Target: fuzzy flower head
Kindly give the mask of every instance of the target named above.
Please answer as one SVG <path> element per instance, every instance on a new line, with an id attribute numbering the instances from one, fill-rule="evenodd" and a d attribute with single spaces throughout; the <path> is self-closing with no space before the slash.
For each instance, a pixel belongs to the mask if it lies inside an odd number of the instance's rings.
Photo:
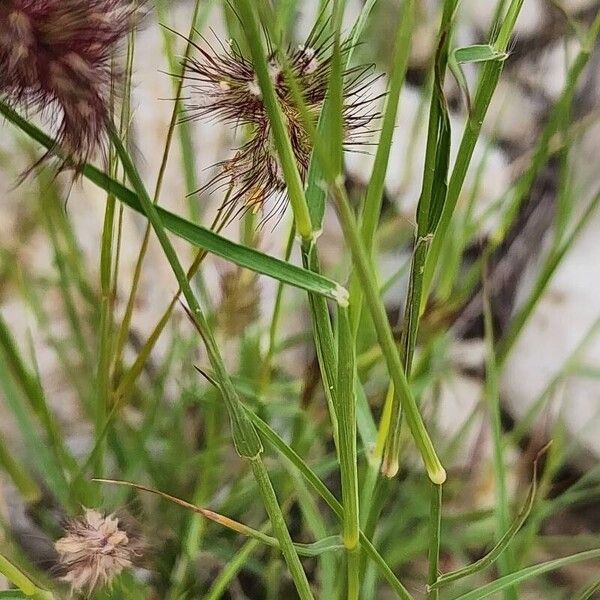
<path id="1" fill-rule="evenodd" d="M 82 517 L 68 523 L 65 529 L 65 536 L 55 542 L 55 548 L 59 557 L 57 568 L 63 573 L 61 579 L 69 583 L 74 590 L 89 593 L 98 587 L 109 585 L 123 570 L 131 567 L 135 558 L 139 555 L 139 543 L 123 527 L 119 519 L 113 515 L 104 515 L 94 510 L 86 509 Z"/>
<path id="2" fill-rule="evenodd" d="M 42 112 L 56 121 L 58 142 L 62 149 L 77 165 L 88 159 L 102 144 L 108 112 L 112 73 L 111 62 L 117 46 L 134 25 L 136 12 L 135 5 L 131 0 L 1 0 L 0 7 L 0 96 L 28 110 Z"/>
<path id="3" fill-rule="evenodd" d="M 272 138 L 269 119 L 252 61 L 245 57 L 234 42 L 214 48 L 205 39 L 203 46 L 195 46 L 198 53 L 187 61 L 185 79 L 189 82 L 190 98 L 187 108 L 188 119 L 204 118 L 228 123 L 247 134 L 247 141 L 235 151 L 233 157 L 218 164 L 217 174 L 204 189 L 227 188 L 230 202 L 238 204 L 241 210 L 262 208 L 267 201 L 275 201 L 275 209 L 285 205 L 285 184 L 282 170 Z M 308 112 L 316 119 L 320 113 L 327 93 L 332 67 L 333 40 L 322 32 L 327 28 L 321 26 L 313 31 L 304 44 L 270 52 L 268 59 L 269 73 L 281 107 L 301 178 L 305 181 L 312 152 L 312 141 L 297 106 L 280 62 L 284 60 L 302 93 Z M 368 127 L 374 118 L 371 109 L 374 98 L 369 97 L 373 78 L 371 66 L 349 67 L 344 74 L 344 89 L 343 120 L 346 147 L 361 144 L 369 131 Z M 349 43 L 341 47 L 342 55 L 346 56 L 350 49 Z"/>

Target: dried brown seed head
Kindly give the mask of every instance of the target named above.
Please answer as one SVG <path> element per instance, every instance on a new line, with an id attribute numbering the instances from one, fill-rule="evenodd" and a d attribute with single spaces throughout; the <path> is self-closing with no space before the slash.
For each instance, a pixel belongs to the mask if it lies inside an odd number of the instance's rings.
<path id="1" fill-rule="evenodd" d="M 132 566 L 133 562 L 140 552 L 139 542 L 126 531 L 118 517 L 111 514 L 105 516 L 96 510 L 86 509 L 82 517 L 69 522 L 65 528 L 65 535 L 54 543 L 58 556 L 58 568 L 62 573 L 61 579 L 69 583 L 73 589 L 89 593 L 98 587 L 109 585 L 123 570 Z"/>

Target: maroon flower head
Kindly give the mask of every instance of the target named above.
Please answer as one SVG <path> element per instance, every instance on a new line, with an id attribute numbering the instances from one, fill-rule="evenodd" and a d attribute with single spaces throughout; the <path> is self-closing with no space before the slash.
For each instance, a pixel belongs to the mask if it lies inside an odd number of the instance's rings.
<path id="1" fill-rule="evenodd" d="M 215 49 L 204 39 L 204 47 L 196 46 L 197 55 L 187 61 L 185 77 L 189 84 L 191 98 L 187 107 L 187 119 L 205 118 L 228 123 L 236 127 L 242 126 L 248 138 L 231 159 L 219 163 L 217 174 L 204 189 L 227 188 L 230 202 L 238 203 L 241 210 L 262 208 L 268 202 L 275 201 L 274 210 L 285 206 L 286 188 L 276 150 L 272 140 L 270 122 L 252 62 L 243 55 L 235 43 Z M 312 141 L 300 114 L 280 63 L 282 55 L 302 93 L 306 106 L 316 120 L 321 110 L 327 93 L 332 67 L 332 54 L 333 40 L 322 32 L 327 28 L 321 27 L 314 30 L 303 45 L 285 47 L 280 53 L 273 51 L 269 57 L 269 71 L 283 114 L 301 178 L 306 179 L 312 152 Z M 343 118 L 345 142 L 348 147 L 362 143 L 374 116 L 371 109 L 374 98 L 370 97 L 371 84 L 374 79 L 371 66 L 349 67 L 344 74 L 344 91 Z M 349 43 L 342 46 L 343 56 L 350 51 Z"/>
<path id="2" fill-rule="evenodd" d="M 118 44 L 135 25 L 136 5 L 130 0 L 1 0 L 0 8 L 0 95 L 23 108 L 48 114 L 57 122 L 57 138 L 62 150 L 77 164 L 84 162 L 102 145 L 108 112 L 112 73 L 111 64 L 113 54 Z"/>

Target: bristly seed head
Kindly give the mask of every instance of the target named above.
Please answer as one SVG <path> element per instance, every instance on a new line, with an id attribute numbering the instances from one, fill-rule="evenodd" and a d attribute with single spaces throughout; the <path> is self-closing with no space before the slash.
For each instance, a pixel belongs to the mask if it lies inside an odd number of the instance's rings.
<path id="1" fill-rule="evenodd" d="M 69 583 L 73 590 L 90 593 L 96 588 L 109 585 L 122 571 L 132 566 L 134 559 L 140 555 L 140 542 L 126 532 L 118 518 L 113 515 L 104 516 L 98 511 L 86 509 L 83 516 L 68 523 L 65 529 L 65 535 L 54 543 L 59 558 L 57 567 L 62 573 L 61 579 Z"/>
<path id="2" fill-rule="evenodd" d="M 56 120 L 57 139 L 62 151 L 69 156 L 76 165 L 80 165 L 102 146 L 109 109 L 111 78 L 115 76 L 110 64 L 118 44 L 136 24 L 140 2 L 133 0 L 1 0 L 0 8 L 0 96 L 28 110 L 43 112 Z"/>
<path id="3" fill-rule="evenodd" d="M 191 97 L 187 107 L 187 119 L 207 118 L 228 123 L 236 127 L 243 126 L 248 134 L 247 141 L 235 151 L 233 157 L 218 164 L 218 173 L 202 190 L 224 188 L 228 190 L 229 202 L 239 205 L 239 211 L 263 208 L 267 203 L 276 210 L 285 206 L 286 188 L 276 149 L 272 140 L 270 122 L 252 62 L 244 56 L 236 44 L 232 42 L 226 46 L 220 43 L 216 50 L 204 39 L 204 47 L 196 46 L 197 55 L 190 58 L 185 65 L 185 78 L 189 83 Z M 295 78 L 310 114 L 316 120 L 323 106 L 332 69 L 333 39 L 324 35 L 322 27 L 312 32 L 305 44 L 283 49 L 285 63 Z M 344 74 L 343 122 L 346 146 L 360 145 L 369 132 L 368 127 L 375 117 L 371 110 L 374 98 L 370 98 L 370 89 L 374 78 L 371 66 L 349 67 Z M 281 107 L 301 178 L 305 181 L 312 152 L 312 141 L 297 107 L 278 58 L 282 55 L 274 50 L 268 58 L 268 71 Z M 345 57 L 350 49 L 350 44 L 343 44 L 341 51 Z"/>

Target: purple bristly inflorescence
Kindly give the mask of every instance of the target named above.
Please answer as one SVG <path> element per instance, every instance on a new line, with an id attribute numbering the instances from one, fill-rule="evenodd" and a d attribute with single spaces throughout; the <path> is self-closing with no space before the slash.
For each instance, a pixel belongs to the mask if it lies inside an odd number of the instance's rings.
<path id="1" fill-rule="evenodd" d="M 109 110 L 111 83 L 114 73 L 111 63 L 117 47 L 136 23 L 139 3 L 128 0 L 1 0 L 0 9 L 0 95 L 10 103 L 30 112 L 41 112 L 52 120 L 60 149 L 77 166 L 89 159 L 103 144 Z"/>
<path id="2" fill-rule="evenodd" d="M 244 56 L 236 44 L 212 46 L 205 38 L 202 45 L 195 45 L 196 55 L 187 60 L 184 76 L 188 84 L 190 98 L 186 108 L 186 119 L 208 119 L 227 123 L 237 128 L 242 127 L 247 135 L 247 141 L 235 151 L 233 157 L 217 164 L 217 174 L 203 189 L 227 188 L 229 202 L 237 204 L 240 211 L 262 209 L 268 203 L 275 202 L 275 208 L 285 206 L 286 188 L 281 167 L 271 135 L 270 122 L 252 62 Z M 304 99 L 307 109 L 316 121 L 324 104 L 332 69 L 333 39 L 323 33 L 324 27 L 313 31 L 304 44 L 284 48 L 284 60 L 292 73 Z M 345 144 L 350 147 L 363 143 L 375 116 L 372 111 L 373 99 L 370 92 L 375 77 L 371 66 L 349 67 L 344 74 L 343 103 L 343 119 Z M 312 152 L 312 141 L 298 109 L 279 60 L 280 53 L 273 51 L 268 58 L 269 71 L 283 114 L 301 178 L 306 179 Z M 344 44 L 341 49 L 344 56 L 350 51 L 350 44 Z"/>

